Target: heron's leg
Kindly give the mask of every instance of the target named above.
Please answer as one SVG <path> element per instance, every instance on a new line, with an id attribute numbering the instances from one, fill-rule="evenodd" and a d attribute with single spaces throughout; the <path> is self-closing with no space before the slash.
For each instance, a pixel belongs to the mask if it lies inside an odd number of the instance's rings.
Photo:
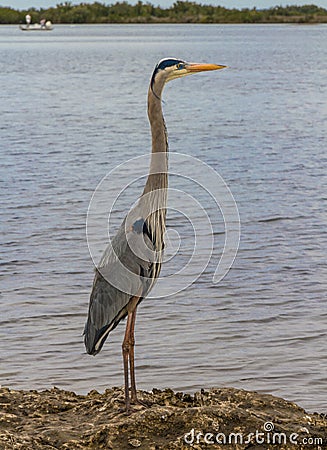
<path id="1" fill-rule="evenodd" d="M 136 308 L 135 308 L 132 314 L 132 318 L 130 332 L 131 333 L 130 338 L 130 344 L 129 362 L 130 366 L 131 388 L 131 403 L 146 406 L 150 406 L 144 401 L 142 401 L 138 399 L 137 394 L 135 376 L 134 352 L 134 347 L 135 343 L 134 332 L 136 317 Z"/>
<path id="2" fill-rule="evenodd" d="M 134 352 L 135 341 L 134 332 L 135 328 L 136 312 L 136 307 L 132 313 L 131 325 L 130 330 L 130 340 L 129 359 L 130 367 L 131 389 L 131 400 L 133 403 L 138 402 L 136 388 L 135 373 Z"/>
<path id="3" fill-rule="evenodd" d="M 125 334 L 122 346 L 123 363 L 124 371 L 125 394 L 125 398 L 126 412 L 129 412 L 130 408 L 129 387 L 128 365 L 128 361 L 130 352 L 130 347 L 131 347 L 130 343 L 131 327 L 133 318 L 133 314 L 132 312 L 128 312 Z"/>

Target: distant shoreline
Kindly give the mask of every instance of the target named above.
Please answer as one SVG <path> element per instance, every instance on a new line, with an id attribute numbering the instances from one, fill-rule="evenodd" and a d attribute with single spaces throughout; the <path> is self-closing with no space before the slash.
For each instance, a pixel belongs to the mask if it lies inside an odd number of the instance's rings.
<path id="1" fill-rule="evenodd" d="M 56 27 L 69 27 L 106 26 L 115 26 L 128 25 L 137 27 L 146 25 L 155 26 L 165 25 L 182 26 L 188 25 L 193 26 L 245 26 L 253 27 L 258 26 L 279 26 L 283 25 L 286 26 L 293 25 L 294 27 L 299 26 L 314 26 L 325 25 L 327 24 L 318 22 L 314 23 L 291 23 L 293 22 L 285 23 L 257 23 L 253 24 L 245 23 L 167 23 L 163 22 L 161 23 L 156 23 L 77 23 L 79 24 L 71 23 L 60 23 L 52 24 Z M 0 28 L 3 27 L 11 27 L 15 28 L 25 24 L 22 21 L 21 23 L 9 24 L 0 24 Z"/>
<path id="2" fill-rule="evenodd" d="M 24 23 L 26 14 L 31 14 L 33 23 L 39 23 L 41 19 L 45 18 L 55 24 L 284 24 L 312 24 L 327 23 L 327 9 L 314 5 L 275 7 L 264 9 L 249 8 L 237 9 L 230 9 L 219 6 L 205 5 L 187 1 L 178 1 L 168 8 L 163 8 L 139 1 L 136 5 L 131 5 L 126 2 L 120 2 L 110 5 L 106 5 L 96 2 L 92 4 L 82 3 L 78 5 L 73 5 L 69 2 L 59 4 L 55 7 L 49 8 L 31 8 L 24 10 L 16 10 L 10 7 L 0 7 L 0 23 L 5 25 Z"/>

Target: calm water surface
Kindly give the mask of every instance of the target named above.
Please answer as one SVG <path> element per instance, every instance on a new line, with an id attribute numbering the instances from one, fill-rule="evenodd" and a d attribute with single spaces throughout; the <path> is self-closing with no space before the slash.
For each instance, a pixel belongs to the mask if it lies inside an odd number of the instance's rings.
<path id="1" fill-rule="evenodd" d="M 221 216 L 199 188 L 177 178 L 176 186 L 192 194 L 208 211 L 216 235 L 214 256 L 196 283 L 176 295 L 144 301 L 139 309 L 137 328 L 137 387 L 145 389 L 170 387 L 180 390 L 194 391 L 202 387 L 231 386 L 268 392 L 297 402 L 310 410 L 326 411 L 326 289 L 327 281 L 326 258 L 327 159 L 326 153 L 327 105 L 327 26 L 161 26 L 57 26 L 52 33 L 22 33 L 15 27 L 0 27 L 1 262 L 0 383 L 13 388 L 47 388 L 53 385 L 83 393 L 122 384 L 121 344 L 124 328 L 123 323 L 113 332 L 100 355 L 94 358 L 85 354 L 82 335 L 93 277 L 93 264 L 88 251 L 85 233 L 86 213 L 93 191 L 104 176 L 118 165 L 151 149 L 146 112 L 146 97 L 149 78 L 156 62 L 164 56 L 176 56 L 193 61 L 215 62 L 229 66 L 228 70 L 175 81 L 166 88 L 164 109 L 170 138 L 170 150 L 200 158 L 220 173 L 233 193 L 239 209 L 242 231 L 240 247 L 233 268 L 218 286 L 211 281 L 223 242 L 223 227 Z M 169 211 L 168 225 L 182 236 L 182 252 L 165 265 L 163 274 L 168 273 L 186 257 L 191 242 L 190 223 L 175 211 Z M 117 225 L 140 192 L 141 182 L 130 188 L 114 218 Z"/>

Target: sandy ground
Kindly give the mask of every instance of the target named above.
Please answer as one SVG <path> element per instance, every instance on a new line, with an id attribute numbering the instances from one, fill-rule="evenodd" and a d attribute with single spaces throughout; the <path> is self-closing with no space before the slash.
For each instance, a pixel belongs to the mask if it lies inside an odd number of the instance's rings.
<path id="1" fill-rule="evenodd" d="M 296 404 L 268 395 L 230 388 L 214 389 L 198 392 L 193 396 L 181 393 L 176 393 L 169 389 L 162 391 L 155 389 L 151 392 L 139 391 L 139 397 L 147 403 L 147 407 L 136 405 L 132 413 L 128 415 L 122 411 L 124 404 L 123 388 L 114 388 L 106 390 L 103 394 L 93 391 L 85 396 L 62 390 L 56 388 L 44 391 L 18 391 L 0 388 L 0 450 L 17 449 L 29 450 L 48 449 L 114 449 L 121 450 L 137 448 L 148 450 L 165 449 L 231 449 L 235 450 L 306 449 L 327 450 L 327 416 L 322 414 L 308 414 Z"/>

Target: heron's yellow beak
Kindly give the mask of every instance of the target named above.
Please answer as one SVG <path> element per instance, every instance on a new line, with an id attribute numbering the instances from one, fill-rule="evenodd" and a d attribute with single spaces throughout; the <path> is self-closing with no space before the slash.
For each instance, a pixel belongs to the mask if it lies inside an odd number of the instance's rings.
<path id="1" fill-rule="evenodd" d="M 192 63 L 188 63 L 190 64 L 186 64 L 185 69 L 190 73 L 195 73 L 205 71 L 209 71 L 223 69 L 227 67 L 228 66 L 212 64 Z"/>
<path id="2" fill-rule="evenodd" d="M 169 70 L 165 82 L 167 82 L 177 78 L 179 78 L 196 73 L 221 69 L 228 67 L 223 65 L 210 64 L 196 63 L 184 63 L 180 64 L 176 64 L 173 70 Z"/>

